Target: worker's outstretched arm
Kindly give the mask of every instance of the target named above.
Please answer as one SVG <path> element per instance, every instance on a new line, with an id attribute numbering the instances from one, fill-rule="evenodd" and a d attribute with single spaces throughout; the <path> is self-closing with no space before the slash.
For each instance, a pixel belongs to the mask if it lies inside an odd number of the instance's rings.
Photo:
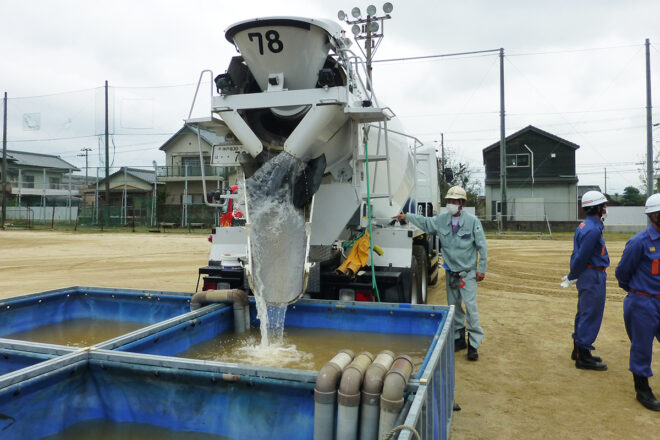
<path id="1" fill-rule="evenodd" d="M 431 234 L 437 234 L 438 232 L 436 222 L 436 217 L 426 217 L 422 215 L 407 213 L 403 219 L 411 223 L 419 228 L 425 232 Z"/>
<path id="2" fill-rule="evenodd" d="M 568 280 L 575 280 L 586 270 L 589 259 L 594 252 L 597 246 L 600 246 L 600 242 L 601 232 L 594 228 L 584 235 L 577 254 L 572 262 L 568 276 Z"/>
<path id="3" fill-rule="evenodd" d="M 641 240 L 634 240 L 630 239 L 626 244 L 620 261 L 615 271 L 615 275 L 618 281 L 619 286 L 627 292 L 629 291 L 629 285 L 632 275 L 637 268 L 643 252 L 643 244 Z"/>

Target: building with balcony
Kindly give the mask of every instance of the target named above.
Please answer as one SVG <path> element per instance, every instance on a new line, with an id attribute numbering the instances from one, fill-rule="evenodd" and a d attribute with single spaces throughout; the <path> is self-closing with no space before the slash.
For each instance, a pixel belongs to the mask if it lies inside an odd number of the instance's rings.
<path id="1" fill-rule="evenodd" d="M 164 204 L 169 205 L 199 205 L 204 203 L 203 178 L 206 184 L 207 193 L 223 189 L 223 182 L 228 182 L 230 177 L 226 168 L 209 166 L 212 152 L 212 146 L 224 142 L 224 139 L 218 136 L 212 131 L 196 128 L 185 125 L 158 149 L 166 153 L 166 165 L 157 167 L 157 182 L 165 184 L 165 195 Z M 201 144 L 203 163 L 200 159 L 198 136 Z"/>
<path id="2" fill-rule="evenodd" d="M 10 189 L 10 197 L 8 205 L 13 206 L 70 206 L 72 199 L 77 199 L 84 184 L 71 173 L 81 170 L 56 155 L 7 150 L 7 178 Z"/>

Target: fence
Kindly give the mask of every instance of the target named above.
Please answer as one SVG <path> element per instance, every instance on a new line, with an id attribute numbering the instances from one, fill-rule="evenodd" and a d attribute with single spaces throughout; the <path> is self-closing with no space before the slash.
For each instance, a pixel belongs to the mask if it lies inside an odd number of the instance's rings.
<path id="1" fill-rule="evenodd" d="M 494 210 L 490 210 L 483 216 L 478 214 L 485 228 L 498 231 L 505 230 L 511 231 L 552 233 L 553 232 L 573 232 L 580 221 L 584 219 L 586 215 L 578 208 L 578 203 L 568 202 L 557 202 L 532 200 L 528 199 L 524 200 L 519 199 L 508 202 L 508 212 L 506 216 Z M 606 232 L 635 233 L 644 229 L 648 225 L 643 206 L 608 206 L 606 218 L 604 222 Z"/>
<path id="2" fill-rule="evenodd" d="M 78 215 L 78 207 L 74 206 L 65 207 L 57 206 L 47 206 L 49 207 L 36 206 L 30 207 L 28 206 L 22 207 L 7 207 L 7 217 L 8 221 L 24 221 L 28 224 L 39 224 L 69 222 L 74 222 Z"/>
<path id="3" fill-rule="evenodd" d="M 70 207 L 49 205 L 45 206 L 16 206 L 7 208 L 7 224 L 12 227 L 43 228 L 50 228 L 56 225 L 90 229 L 123 227 L 162 228 L 210 228 L 218 224 L 221 213 L 218 209 L 199 204 L 179 205 L 156 205 L 155 216 L 153 198 L 149 197 L 135 197 L 129 199 L 130 203 L 126 207 L 119 205 L 105 205 L 79 201 L 78 204 Z"/>

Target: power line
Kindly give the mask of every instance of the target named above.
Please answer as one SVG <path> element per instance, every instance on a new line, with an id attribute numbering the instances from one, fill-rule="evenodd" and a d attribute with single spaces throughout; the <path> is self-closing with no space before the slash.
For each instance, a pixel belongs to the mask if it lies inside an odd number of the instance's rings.
<path id="1" fill-rule="evenodd" d="M 9 101 L 23 99 L 43 98 L 61 95 L 79 93 L 93 91 L 104 87 L 101 86 L 97 87 L 84 89 L 73 90 L 61 92 L 56 92 L 48 94 L 37 95 L 27 96 L 23 96 L 8 98 Z"/>
<path id="2" fill-rule="evenodd" d="M 595 113 L 626 111 L 645 111 L 645 107 L 642 106 L 638 107 L 626 107 L 605 109 L 593 110 L 581 110 L 565 111 L 547 112 L 507 113 L 507 116 L 534 116 L 553 115 L 572 114 Z M 432 113 L 412 114 L 398 114 L 398 118 L 429 117 L 462 115 L 476 115 L 499 114 L 499 111 L 494 110 L 492 111 L 464 112 Z"/>
<path id="3" fill-rule="evenodd" d="M 493 54 L 500 51 L 500 49 L 489 49 L 491 50 L 470 51 L 466 52 L 462 52 L 443 54 L 439 54 L 422 56 L 408 57 L 396 58 L 380 60 L 372 60 L 372 63 L 385 62 L 409 61 L 418 60 L 423 60 L 440 58 L 451 57 L 455 57 L 467 55 L 486 54 Z"/>
<path id="4" fill-rule="evenodd" d="M 394 58 L 381 60 L 373 60 L 372 63 L 379 63 L 423 60 L 452 57 L 463 57 L 467 55 L 487 54 L 490 55 L 500 51 L 500 49 L 492 49 L 488 50 L 470 51 L 444 54 L 438 54 L 421 56 Z M 592 51 L 598 51 L 634 47 L 641 46 L 638 44 L 628 44 L 626 45 L 586 48 L 572 49 L 563 49 L 551 51 L 511 53 L 507 53 L 505 57 L 515 57 L 541 55 L 555 54 L 576 53 Z M 472 57 L 464 57 L 467 58 L 474 58 Z"/>
<path id="5" fill-rule="evenodd" d="M 167 88 L 188 87 L 192 87 L 197 85 L 197 83 L 185 83 L 181 84 L 166 85 L 152 86 L 112 86 L 109 88 L 124 89 L 162 89 Z M 207 85 L 212 82 L 207 80 L 201 82 L 200 85 Z"/>
<path id="6" fill-rule="evenodd" d="M 563 49 L 551 51 L 532 52 L 510 53 L 505 56 L 510 57 L 533 56 L 536 55 L 561 54 L 570 53 L 576 53 L 592 51 L 598 51 L 616 49 L 635 47 L 640 46 L 644 46 L 639 44 L 628 44 L 626 45 L 613 46 L 601 47 L 588 48 L 570 49 Z"/>
<path id="7" fill-rule="evenodd" d="M 99 136 L 103 136 L 103 134 L 93 134 L 89 135 L 84 135 L 68 137 L 45 138 L 25 139 L 20 139 L 8 141 L 10 143 L 33 142 L 52 141 L 91 138 Z M 171 136 L 176 132 L 165 132 L 163 133 L 110 133 L 110 135 L 115 136 Z"/>
<path id="8" fill-rule="evenodd" d="M 495 132 L 498 129 L 495 128 L 491 129 L 453 131 L 441 130 L 421 133 L 419 132 L 413 132 L 412 134 L 417 137 L 430 137 L 439 135 L 441 132 L 446 134 L 461 133 Z M 622 131 L 642 128 L 647 127 L 644 125 L 631 125 L 633 126 L 619 127 L 613 127 L 600 129 L 580 130 L 580 133 L 590 133 L 603 132 Z M 493 138 L 458 138 L 452 140 L 451 143 L 462 142 L 493 142 Z M 577 133 L 573 132 L 567 132 L 553 133 L 557 136 L 567 136 Z M 572 125 L 569 122 L 568 125 Z"/>
<path id="9" fill-rule="evenodd" d="M 80 135 L 82 136 L 61 137 L 51 138 L 29 139 L 20 139 L 8 141 L 8 143 L 13 143 L 34 142 L 50 141 L 67 140 L 80 139 L 89 138 L 93 138 L 99 135 Z"/>

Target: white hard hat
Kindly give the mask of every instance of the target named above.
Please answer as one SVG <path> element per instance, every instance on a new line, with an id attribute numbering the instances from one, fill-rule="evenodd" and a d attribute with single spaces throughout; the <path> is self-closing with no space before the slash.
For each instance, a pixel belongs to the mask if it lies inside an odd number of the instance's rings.
<path id="1" fill-rule="evenodd" d="M 646 200 L 645 207 L 645 213 L 647 214 L 660 211 L 660 194 L 656 193 L 657 194 L 653 194 Z"/>
<path id="2" fill-rule="evenodd" d="M 587 191 L 582 197 L 582 202 L 581 204 L 583 208 L 604 204 L 608 202 L 607 198 L 599 191 Z"/>
<path id="3" fill-rule="evenodd" d="M 448 199 L 460 199 L 467 200 L 467 196 L 466 192 L 462 187 L 458 186 L 454 186 L 450 188 L 449 189 L 445 198 Z"/>

